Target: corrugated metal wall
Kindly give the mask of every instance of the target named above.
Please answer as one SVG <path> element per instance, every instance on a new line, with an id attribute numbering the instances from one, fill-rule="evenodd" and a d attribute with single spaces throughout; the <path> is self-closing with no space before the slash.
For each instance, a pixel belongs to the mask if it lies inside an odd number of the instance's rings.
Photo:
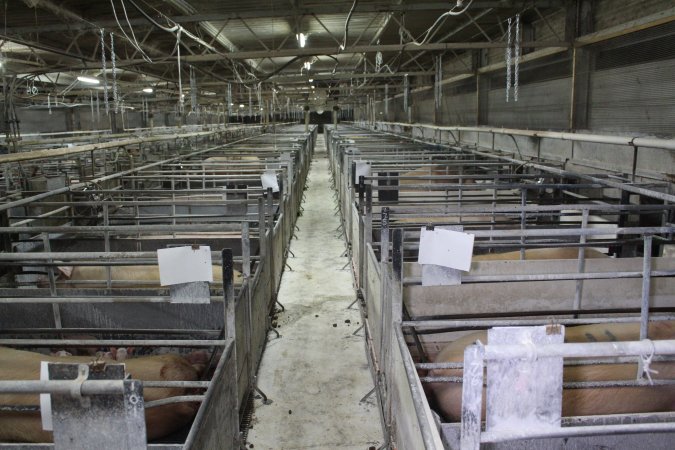
<path id="1" fill-rule="evenodd" d="M 539 129 L 564 129 L 568 128 L 570 109 L 571 80 L 567 78 L 524 84 L 520 86 L 519 101 L 515 102 L 512 97 L 509 103 L 506 103 L 504 87 L 490 90 L 488 96 L 488 126 Z"/>
<path id="2" fill-rule="evenodd" d="M 591 82 L 589 121 L 590 128 L 594 130 L 650 133 L 675 135 L 675 59 L 668 60 L 598 71 L 592 73 Z"/>

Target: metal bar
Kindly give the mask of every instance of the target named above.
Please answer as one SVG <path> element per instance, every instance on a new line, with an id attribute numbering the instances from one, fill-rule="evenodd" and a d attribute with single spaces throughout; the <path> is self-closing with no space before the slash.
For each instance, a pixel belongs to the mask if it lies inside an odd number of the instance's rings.
<path id="1" fill-rule="evenodd" d="M 539 344 L 535 346 L 515 345 L 486 345 L 484 360 L 489 361 L 500 361 L 521 358 L 536 358 L 538 354 L 548 357 L 600 357 L 627 356 L 631 355 L 638 356 L 654 354 L 665 355 L 675 355 L 675 340 L 644 340 L 642 341 L 626 341 L 554 344 Z"/>
<path id="2" fill-rule="evenodd" d="M 205 399 L 205 395 L 187 395 L 181 396 L 169 397 L 152 401 L 147 402 L 146 401 L 144 405 L 146 409 L 156 407 L 172 404 L 178 403 L 193 402 L 201 402 Z"/>
<path id="3" fill-rule="evenodd" d="M 204 340 L 200 339 L 194 340 L 146 339 L 148 340 L 136 339 L 106 340 L 78 339 L 0 339 L 0 345 L 6 346 L 29 347 L 93 347 L 108 346 L 123 347 L 148 346 L 152 347 L 156 346 L 185 347 L 208 347 L 225 345 L 226 340 Z"/>
<path id="4" fill-rule="evenodd" d="M 620 272 L 591 273 L 548 274 L 499 275 L 462 275 L 462 283 L 481 283 L 504 282 L 546 281 L 580 280 L 603 279 L 636 278 L 644 278 L 644 272 Z M 652 271 L 650 277 L 671 277 L 675 276 L 675 271 Z M 419 285 L 422 281 L 422 277 L 406 277 L 404 280 L 404 285 Z"/>
<path id="5" fill-rule="evenodd" d="M 654 423 L 648 424 L 644 423 L 640 424 L 603 425 L 595 426 L 562 427 L 558 429 L 542 430 L 522 428 L 516 431 L 483 432 L 480 437 L 480 443 L 493 443 L 514 440 L 542 438 L 568 438 L 574 436 L 582 436 L 634 434 L 667 432 L 671 432 L 675 431 L 675 423 Z"/>
<path id="6" fill-rule="evenodd" d="M 431 320 L 409 321 L 402 322 L 402 327 L 410 327 L 430 329 L 440 329 L 453 328 L 464 329 L 477 328 L 477 329 L 495 326 L 531 326 L 548 324 L 552 321 L 546 317 L 539 319 L 521 319 L 487 320 L 473 319 L 451 320 Z M 596 317 L 583 319 L 571 318 L 556 318 L 554 323 L 565 325 L 593 324 L 612 323 L 636 323 L 640 321 L 640 317 L 621 317 L 599 318 Z M 650 321 L 675 320 L 675 315 L 662 316 L 652 317 Z"/>
<path id="7" fill-rule="evenodd" d="M 4 394 L 36 394 L 40 393 L 49 394 L 71 394 L 76 386 L 81 386 L 76 391 L 83 395 L 101 395 L 122 394 L 124 391 L 124 380 L 87 380 L 82 382 L 75 380 L 30 380 L 8 381 L 2 380 L 0 383 L 0 392 Z"/>

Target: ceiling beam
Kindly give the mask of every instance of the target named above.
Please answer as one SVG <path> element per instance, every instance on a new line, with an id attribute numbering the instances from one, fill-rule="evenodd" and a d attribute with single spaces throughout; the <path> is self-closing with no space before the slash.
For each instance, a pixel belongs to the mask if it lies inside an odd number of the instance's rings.
<path id="1" fill-rule="evenodd" d="M 264 8 L 218 13 L 190 14 L 170 17 L 175 23 L 184 24 L 209 21 L 224 21 L 230 19 L 253 19 L 291 17 L 316 14 L 346 14 L 345 6 L 340 4 L 322 4 L 318 6 L 281 9 Z M 372 4 L 362 3 L 358 5 L 355 12 L 360 14 L 367 13 L 447 11 L 451 2 L 412 2 L 408 4 Z M 559 8 L 564 6 L 564 0 L 536 0 L 527 2 L 520 0 L 476 0 L 468 7 L 473 10 L 488 8 L 509 9 L 523 7 L 526 2 L 538 8 Z M 8 33 L 44 32 L 55 32 L 102 27 L 107 28 L 116 28 L 117 25 L 114 20 L 99 21 L 95 24 L 87 23 L 56 24 L 50 25 L 6 28 Z M 146 19 L 140 18 L 130 18 L 130 26 L 150 26 Z"/>
<path id="2" fill-rule="evenodd" d="M 223 54 L 189 55 L 182 57 L 183 61 L 192 63 L 211 61 L 227 58 L 239 60 L 244 59 L 258 59 L 279 57 L 314 56 L 361 53 L 413 51 L 439 51 L 485 49 L 499 49 L 506 48 L 508 44 L 504 42 L 451 42 L 447 43 L 429 43 L 421 45 L 403 44 L 375 45 L 365 45 L 348 47 L 341 52 L 338 47 L 331 47 L 313 48 L 309 47 L 263 51 L 241 51 Z M 530 41 L 521 43 L 522 47 L 566 49 L 570 48 L 570 44 L 566 42 L 552 41 Z M 138 64 L 142 62 L 137 60 L 120 60 L 118 64 Z M 175 60 L 175 57 L 165 58 L 165 61 Z"/>

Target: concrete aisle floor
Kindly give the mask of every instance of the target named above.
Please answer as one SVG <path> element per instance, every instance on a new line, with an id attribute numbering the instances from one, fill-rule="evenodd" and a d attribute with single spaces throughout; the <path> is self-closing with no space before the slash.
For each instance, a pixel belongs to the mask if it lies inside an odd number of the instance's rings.
<path id="1" fill-rule="evenodd" d="M 362 322 L 358 309 L 346 309 L 355 298 L 351 273 L 347 270 L 341 270 L 347 261 L 342 255 L 344 248 L 343 240 L 335 231 L 340 221 L 335 214 L 324 136 L 319 135 L 303 212 L 297 223 L 300 230 L 290 246 L 295 258 L 289 257 L 288 262 L 294 271 L 285 270 L 278 297 L 287 310 L 278 317 L 280 339 L 271 338 L 264 353 L 258 377 L 258 385 L 274 403 L 264 406 L 260 399 L 256 400 L 254 417 L 248 437 L 248 447 L 258 449 L 343 449 L 366 450 L 373 446 L 377 449 L 383 440 L 375 396 L 371 395 L 364 403 L 359 400 L 374 387 L 366 358 L 363 330 L 356 337 L 352 335 Z"/>

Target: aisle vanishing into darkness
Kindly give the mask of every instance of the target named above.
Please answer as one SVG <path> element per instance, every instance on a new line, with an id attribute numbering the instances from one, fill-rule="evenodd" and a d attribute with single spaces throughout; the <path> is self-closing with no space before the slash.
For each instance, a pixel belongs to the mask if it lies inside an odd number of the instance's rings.
<path id="1" fill-rule="evenodd" d="M 293 271 L 285 270 L 278 297 L 286 310 L 278 315 L 278 330 L 281 335 L 277 340 L 272 333 L 263 357 L 258 377 L 258 385 L 274 403 L 265 406 L 260 399 L 256 400 L 254 417 L 247 441 L 257 449 L 344 449 L 365 450 L 372 446 L 378 447 L 383 439 L 375 396 L 371 395 L 363 402 L 359 402 L 373 387 L 364 347 L 363 331 L 353 334 L 360 327 L 361 318 L 357 309 L 347 309 L 355 298 L 351 272 L 344 268 L 347 261 L 342 255 L 345 248 L 342 237 L 337 233 L 340 218 L 334 214 L 335 203 L 331 189 L 324 135 L 319 134 L 302 216 L 298 221 L 297 240 L 293 239 L 290 250 L 296 255 L 287 260 Z"/>

